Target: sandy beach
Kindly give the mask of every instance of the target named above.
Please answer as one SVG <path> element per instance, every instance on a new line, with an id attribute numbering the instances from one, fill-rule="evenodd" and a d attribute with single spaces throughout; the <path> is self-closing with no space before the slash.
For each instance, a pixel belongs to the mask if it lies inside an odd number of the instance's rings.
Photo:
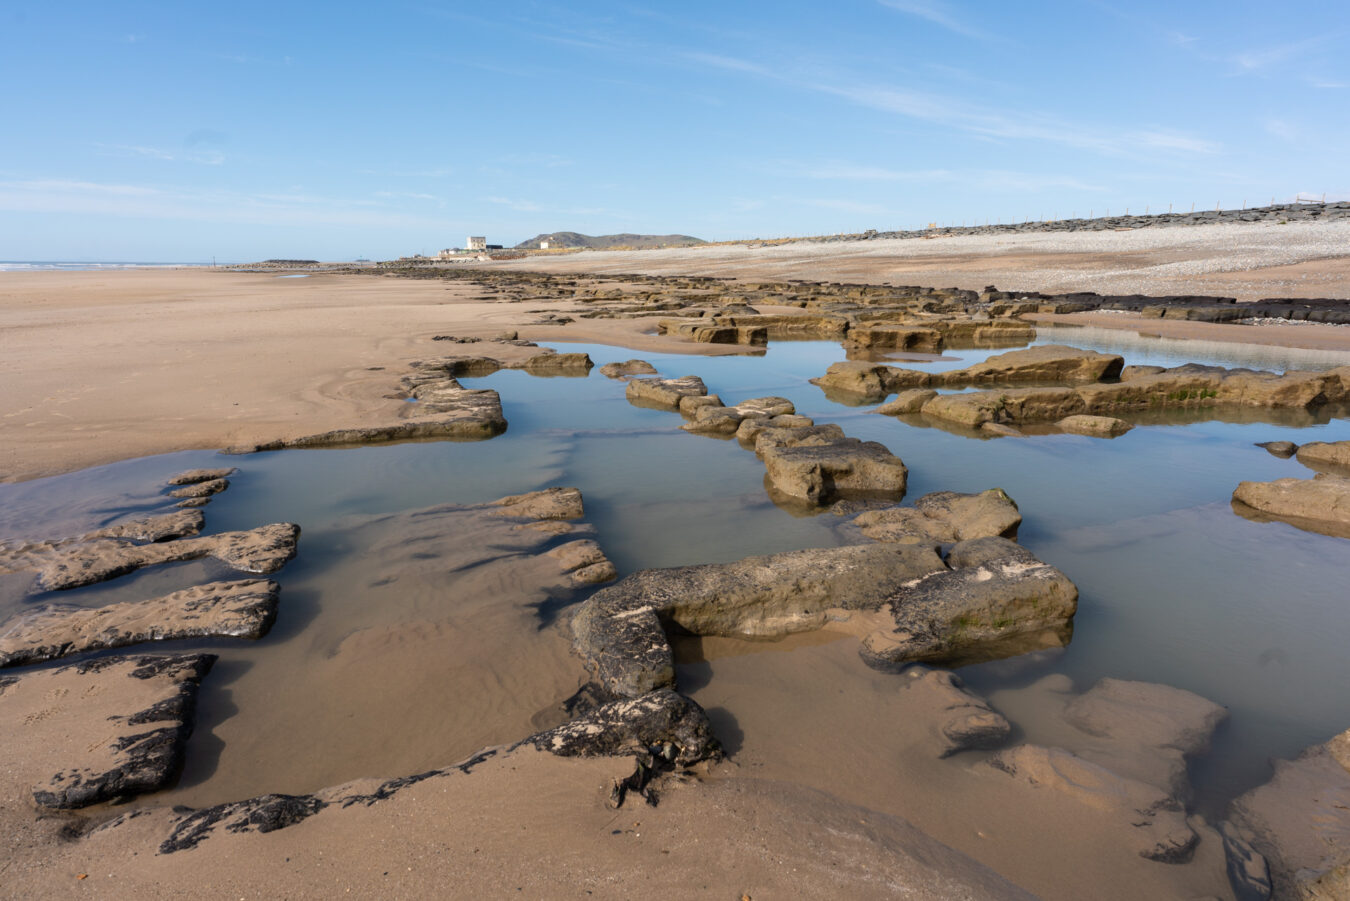
<path id="1" fill-rule="evenodd" d="M 660 805 L 605 803 L 615 782 L 633 771 L 632 757 L 576 759 L 525 746 L 464 760 L 463 750 L 566 725 L 557 703 L 584 679 L 569 632 L 540 613 L 575 588 L 550 541 L 607 537 L 581 522 L 490 520 L 492 504 L 339 518 L 326 528 L 344 537 L 320 559 L 333 595 L 346 592 L 346 620 L 288 624 L 286 651 L 320 660 L 298 676 L 284 654 L 234 665 L 232 704 L 268 706 L 268 683 L 296 691 L 252 720 L 218 712 L 212 739 L 241 755 L 201 764 L 173 800 L 204 807 L 261 793 L 268 804 L 228 811 L 200 846 L 169 851 L 159 844 L 182 816 L 148 795 L 128 808 L 101 805 L 88 814 L 32 807 L 32 787 L 53 778 L 47 756 L 100 755 L 122 740 L 108 723 L 162 703 L 141 681 L 92 681 L 75 669 L 44 665 L 18 681 L 0 677 L 0 706 L 20 726 L 0 731 L 0 827 L 12 838 L 0 856 L 0 894 L 27 897 L 182 897 L 427 896 L 817 898 L 1229 898 L 1224 839 L 1206 816 L 1188 811 L 1158 787 L 1093 766 L 1087 777 L 1058 763 L 953 767 L 933 753 L 944 717 L 968 702 L 946 684 L 909 689 L 858 659 L 855 628 L 828 628 L 774 644 L 705 637 L 679 660 L 681 689 L 698 693 L 719 728 L 742 693 L 759 700 L 722 739 L 731 755 L 658 780 Z M 415 361 L 448 355 L 489 355 L 504 366 L 536 358 L 528 342 L 581 342 L 662 354 L 732 355 L 762 349 L 658 334 L 652 316 L 624 317 L 623 303 L 643 293 L 733 290 L 624 281 L 621 276 L 707 276 L 744 282 L 790 280 L 1030 291 L 1350 298 L 1350 222 L 1315 225 L 1207 226 L 1148 231 L 580 253 L 482 265 L 483 273 L 551 272 L 569 280 L 546 298 L 487 281 L 318 272 L 299 277 L 219 269 L 0 273 L 0 371 L 8 399 L 0 423 L 0 481 L 16 483 L 155 454 L 277 442 L 396 421 L 409 401 L 398 385 Z M 1237 325 L 1101 312 L 1027 314 L 1027 321 L 1136 331 L 1171 338 L 1350 352 L 1350 326 L 1303 323 Z M 1186 782 L 1182 752 L 1167 744 L 1121 764 L 1122 748 L 1064 725 L 1073 686 L 1051 675 L 1003 699 L 1028 710 L 1023 726 L 1093 760 Z M 309 741 L 332 727 L 322 697 L 336 690 L 367 715 L 330 745 L 334 760 L 308 767 Z M 1141 817 L 1161 845 L 1195 839 L 1181 854 L 1138 846 Z M 460 704 L 439 681 L 445 660 L 463 668 Z M 353 781 L 366 759 L 393 760 L 403 769 Z M 1130 793 L 1131 817 L 1103 815 L 1107 797 Z M 277 787 L 259 789 L 252 761 L 267 759 Z M 583 318 L 597 293 L 617 312 L 612 318 Z M 756 301 L 760 315 L 800 315 L 801 308 Z M 94 501 L 71 516 L 91 529 L 102 512 Z M 215 569 L 194 562 L 176 574 L 200 580 Z M 50 540 L 31 554 L 62 552 L 65 533 Z M 425 722 L 415 738 L 399 738 L 408 717 Z M 472 598 L 446 614 L 445 597 Z M 884 813 L 871 806 L 880 797 L 898 800 Z M 435 704 L 454 708 L 427 723 Z M 1212 704 L 1206 730 L 1223 718 Z"/>
<path id="2" fill-rule="evenodd" d="M 0 330 L 7 350 L 0 364 L 9 398 L 0 428 L 0 480 L 25 479 L 152 453 L 220 447 L 367 424 L 387 418 L 400 402 L 387 398 L 407 362 L 441 353 L 435 334 L 487 336 L 511 329 L 532 340 L 573 340 L 671 352 L 732 353 L 719 345 L 696 345 L 651 334 L 641 320 L 579 320 L 565 327 L 532 324 L 539 309 L 564 314 L 579 307 L 565 301 L 521 306 L 494 303 L 471 284 L 324 273 L 293 279 L 265 273 L 186 269 L 165 271 L 4 273 L 0 281 Z M 486 264 L 489 270 L 536 270 L 573 274 L 680 274 L 750 279 L 840 280 L 871 284 L 912 284 L 1052 292 L 1211 293 L 1251 299 L 1295 296 L 1350 297 L 1350 222 L 1313 225 L 1224 225 L 1135 232 L 789 244 L 762 248 L 743 245 L 631 252 L 595 252 Z M 1350 348 L 1350 329 L 1306 324 L 1255 326 L 1151 321 L 1141 330 L 1178 336 L 1332 349 Z M 1134 329 L 1123 317 L 1078 313 L 1062 321 Z"/>

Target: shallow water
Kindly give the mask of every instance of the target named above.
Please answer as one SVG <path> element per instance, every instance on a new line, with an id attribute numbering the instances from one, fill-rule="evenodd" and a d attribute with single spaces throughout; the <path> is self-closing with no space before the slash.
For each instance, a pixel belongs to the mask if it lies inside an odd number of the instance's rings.
<path id="1" fill-rule="evenodd" d="M 188 467 L 234 465 L 241 470 L 205 510 L 208 533 L 292 520 L 304 528 L 299 557 L 275 577 L 283 586 L 280 618 L 262 642 L 179 642 L 174 647 L 211 648 L 222 661 L 203 686 L 200 720 L 181 787 L 149 800 L 200 805 L 271 791 L 303 792 L 359 776 L 395 776 L 453 762 L 487 743 L 509 742 L 550 721 L 552 707 L 585 678 L 578 661 L 568 656 L 558 610 L 585 595 L 542 599 L 522 589 L 497 610 L 476 600 L 509 576 L 485 569 L 472 578 L 422 573 L 407 592 L 386 587 L 391 565 L 365 524 L 369 516 L 447 504 L 472 504 L 553 485 L 578 486 L 599 541 L 621 572 L 839 543 L 833 514 L 805 517 L 774 507 L 763 489 L 763 466 L 736 442 L 682 433 L 678 414 L 633 407 L 624 399 L 624 383 L 603 378 L 539 378 L 507 370 L 466 384 L 499 389 L 510 429 L 489 442 L 437 442 L 226 457 L 207 452 L 168 454 L 0 488 L 0 538 L 77 534 L 126 515 L 164 509 L 163 480 Z M 1024 512 L 1020 541 L 1075 580 L 1082 594 L 1073 642 L 1064 650 L 962 669 L 974 688 L 1004 698 L 1026 736 L 1036 740 L 1038 708 L 1015 694 L 1046 674 L 1067 673 L 1082 690 L 1103 676 L 1165 682 L 1197 692 L 1231 708 L 1211 755 L 1195 767 L 1199 809 L 1213 813 L 1239 792 L 1268 778 L 1268 758 L 1289 756 L 1350 726 L 1350 656 L 1344 655 L 1348 547 L 1344 541 L 1236 517 L 1227 504 L 1238 480 L 1310 475 L 1296 461 L 1273 458 L 1253 442 L 1350 439 L 1347 419 L 1224 422 L 1177 414 L 1109 441 L 1066 435 L 989 440 L 835 404 L 807 382 L 845 354 L 831 342 L 774 342 L 763 356 L 642 355 L 667 376 L 698 374 L 727 404 L 762 395 L 786 395 L 808 416 L 840 423 L 849 435 L 885 443 L 910 467 L 910 501 L 930 491 L 1005 488 Z M 1121 352 L 1131 364 L 1211 363 L 1281 369 L 1350 364 L 1350 356 L 1274 348 L 1170 342 L 1105 329 L 1041 328 L 1037 341 Z M 230 572 L 217 563 L 193 561 L 70 592 L 24 596 L 27 576 L 0 576 L 0 617 L 39 600 L 95 604 L 152 596 Z M 734 641 L 701 667 L 694 697 L 716 698 L 718 725 L 731 736 L 764 699 L 741 683 L 729 697 L 718 691 L 718 672 L 746 673 Z M 935 370 L 963 367 L 1003 350 L 971 350 L 902 365 Z M 558 350 L 590 353 L 597 366 L 638 355 L 618 347 L 557 344 Z M 799 640 L 774 656 L 808 665 L 817 645 Z M 492 659 L 471 656 L 479 645 L 495 649 Z"/>

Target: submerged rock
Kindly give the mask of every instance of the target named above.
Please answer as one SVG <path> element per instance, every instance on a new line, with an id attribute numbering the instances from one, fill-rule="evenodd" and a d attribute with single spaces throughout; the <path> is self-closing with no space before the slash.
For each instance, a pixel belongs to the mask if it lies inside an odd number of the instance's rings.
<path id="1" fill-rule="evenodd" d="M 204 516 L 199 510 L 182 510 L 173 513 L 128 520 L 75 537 L 28 541 L 0 542 L 0 573 L 12 573 L 27 570 L 37 570 L 60 549 L 100 539 L 118 539 L 153 542 L 199 534 L 204 522 Z"/>
<path id="2" fill-rule="evenodd" d="M 1234 511 L 1245 518 L 1261 521 L 1279 520 L 1301 529 L 1342 538 L 1350 538 L 1350 479 L 1319 472 L 1313 479 L 1284 478 L 1270 482 L 1242 481 L 1233 493 L 1232 504 Z"/>
<path id="3" fill-rule="evenodd" d="M 1009 722 L 983 699 L 971 692 L 954 673 L 944 670 L 931 670 L 921 666 L 907 668 L 905 674 L 909 680 L 906 687 L 909 692 L 921 692 L 928 696 L 928 706 L 935 707 L 940 711 L 934 724 L 938 740 L 939 751 L 938 756 L 944 758 L 965 750 L 991 750 L 1001 747 L 1010 737 L 1012 728 Z"/>
<path id="4" fill-rule="evenodd" d="M 1098 740 L 1077 753 L 1119 774 L 1154 785 L 1176 798 L 1186 798 L 1189 793 L 1186 758 L 1207 751 L 1215 728 L 1228 717 L 1227 709 L 1191 692 L 1161 684 L 1105 678 L 1066 705 L 1063 718 L 1072 726 Z"/>
<path id="5" fill-rule="evenodd" d="M 1276 761 L 1273 780 L 1240 796 L 1231 806 L 1225 836 L 1230 858 L 1230 872 L 1257 874 L 1252 881 L 1259 886 L 1260 866 L 1244 850 L 1252 849 L 1266 860 L 1275 899 L 1306 899 L 1310 901 L 1328 901 L 1350 897 L 1350 730 L 1323 744 L 1308 748 L 1294 761 Z"/>
<path id="6" fill-rule="evenodd" d="M 33 742 L 51 757 L 43 761 L 57 770 L 32 788 L 33 800 L 42 808 L 75 809 L 106 801 L 122 800 L 169 785 L 181 769 L 186 740 L 192 731 L 197 688 L 217 657 L 206 653 L 166 656 L 110 656 L 64 667 L 28 673 L 9 680 L 0 695 L 0 712 L 6 720 L 9 740 Z"/>
<path id="7" fill-rule="evenodd" d="M 18 666 L 100 649 L 124 647 L 142 642 L 200 637 L 234 637 L 256 639 L 264 636 L 276 618 L 279 586 L 268 579 L 210 583 L 149 600 L 119 603 L 97 608 L 51 603 L 17 615 L 0 625 L 0 667 Z"/>
<path id="8" fill-rule="evenodd" d="M 994 770 L 1030 784 L 1041 790 L 1054 791 L 1118 819 L 1123 830 L 1129 830 L 1133 836 L 1132 846 L 1140 856 L 1165 863 L 1184 863 L 1190 859 L 1199 839 L 1188 823 L 1182 805 L 1160 789 L 1142 782 L 1124 777 L 1062 749 L 1025 745 L 995 754 L 986 764 Z"/>
<path id="9" fill-rule="evenodd" d="M 1258 443 L 1255 446 L 1263 448 L 1269 453 L 1274 456 L 1286 459 L 1295 455 L 1298 450 L 1298 445 L 1289 441 L 1271 441 Z"/>

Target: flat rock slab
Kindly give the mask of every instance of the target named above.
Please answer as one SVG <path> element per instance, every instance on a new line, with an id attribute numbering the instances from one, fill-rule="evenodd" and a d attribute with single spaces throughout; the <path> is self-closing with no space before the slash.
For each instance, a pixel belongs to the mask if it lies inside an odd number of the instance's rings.
<path id="1" fill-rule="evenodd" d="M 209 653 L 161 656 L 112 656 L 0 680 L 0 714 L 7 726 L 0 733 L 0 754 L 14 770 L 36 780 L 31 796 L 40 808 L 74 809 L 165 788 L 178 776 L 186 742 L 192 731 L 198 685 L 217 658 Z"/>
<path id="2" fill-rule="evenodd" d="M 692 375 L 674 379 L 656 379 L 636 378 L 627 382 L 626 396 L 630 403 L 660 409 L 679 410 L 682 397 L 707 396 L 707 387 L 698 376 Z"/>
<path id="3" fill-rule="evenodd" d="M 1076 414 L 1061 419 L 1055 424 L 1061 431 L 1091 437 L 1114 438 L 1131 430 L 1133 425 L 1119 418 L 1086 414 Z"/>
<path id="4" fill-rule="evenodd" d="M 1025 745 L 997 753 L 985 766 L 1030 784 L 1040 790 L 1057 792 L 1119 820 L 1120 829 L 1129 835 L 1130 844 L 1142 857 L 1167 863 L 1183 863 L 1191 858 L 1199 838 L 1188 824 L 1181 804 L 1156 787 L 1124 777 L 1062 749 Z"/>
<path id="5" fill-rule="evenodd" d="M 1265 858 L 1276 898 L 1328 901 L 1350 897 L 1350 730 L 1321 745 L 1308 748 L 1294 761 L 1276 761 L 1273 780 L 1241 796 L 1231 805 L 1225 838 L 1239 847 L 1229 847 L 1231 873 L 1235 851 L 1245 844 Z"/>
<path id="6" fill-rule="evenodd" d="M 278 604 L 279 586 L 268 579 L 210 583 L 149 600 L 120 603 L 98 608 L 59 604 L 46 605 L 18 614 L 0 625 L 0 667 L 24 665 L 99 649 L 123 647 L 149 641 L 204 637 L 262 638 L 274 622 Z"/>
<path id="7" fill-rule="evenodd" d="M 915 580 L 887 599 L 878 628 L 865 636 L 860 652 L 865 662 L 876 668 L 890 671 L 912 661 L 965 662 L 1066 645 L 1077 606 L 1077 588 L 1064 574 L 1016 544 L 1004 538 L 983 538 L 957 543 L 948 554 L 947 564 L 953 568 L 940 570 Z"/>
<path id="8" fill-rule="evenodd" d="M 1234 511 L 1245 518 L 1261 521 L 1283 521 L 1300 529 L 1342 538 L 1350 538 L 1350 478 L 1320 473 L 1312 479 L 1285 478 L 1269 482 L 1242 481 L 1233 493 L 1232 504 Z"/>
<path id="9" fill-rule="evenodd" d="M 508 424 L 502 411 L 500 396 L 494 389 L 466 389 L 454 378 L 428 364 L 412 364 L 426 367 L 403 379 L 402 386 L 410 401 L 400 408 L 398 421 L 385 425 L 334 430 L 310 435 L 224 448 L 223 453 L 240 454 L 294 448 L 333 447 L 427 439 L 462 440 L 487 440 L 505 432 Z M 484 373 L 470 372 L 464 374 L 488 374 L 501 367 L 496 361 L 484 358 L 489 365 Z"/>
<path id="10" fill-rule="evenodd" d="M 903 462 L 879 442 L 864 442 L 855 438 L 843 438 L 829 444 L 770 448 L 763 449 L 761 455 L 766 467 L 766 483 L 771 489 L 792 500 L 814 505 L 825 505 L 841 498 L 875 496 L 904 497 L 908 471 Z M 762 446 L 764 439 L 762 434 L 757 441 L 757 449 Z"/>
<path id="11" fill-rule="evenodd" d="M 230 482 L 224 478 L 207 480 L 197 481 L 172 490 L 168 492 L 170 497 L 179 498 L 208 498 L 227 489 Z"/>
<path id="12" fill-rule="evenodd" d="M 895 507 L 866 511 L 851 521 L 865 537 L 878 541 L 942 544 L 983 537 L 1001 537 L 1015 539 L 1022 517 L 1013 499 L 1000 489 L 992 489 L 976 494 L 964 494 L 950 491 L 934 492 L 919 499 L 913 508 Z"/>
<path id="13" fill-rule="evenodd" d="M 108 539 L 100 539 L 56 550 L 40 562 L 38 584 L 46 590 L 60 590 L 91 584 L 125 574 L 146 566 L 210 557 L 245 572 L 268 573 L 277 571 L 296 554 L 300 527 L 290 522 L 263 526 L 252 530 L 221 533 L 215 535 L 148 544 L 134 544 Z"/>
<path id="14" fill-rule="evenodd" d="M 233 467 L 228 468 L 200 469 L 189 470 L 178 474 L 170 478 L 166 484 L 172 486 L 180 486 L 224 479 L 236 473 L 237 469 Z"/>
<path id="15" fill-rule="evenodd" d="M 1350 441 L 1332 442 L 1311 442 L 1298 448 L 1295 454 L 1297 461 L 1312 469 L 1336 475 L 1350 476 Z"/>
<path id="16" fill-rule="evenodd" d="M 124 539 L 130 541 L 161 541 L 167 539 L 197 535 L 204 524 L 204 516 L 200 510 L 183 510 L 172 513 L 125 521 L 74 537 L 29 541 L 0 542 L 0 574 L 39 569 L 52 558 L 57 550 L 100 539 Z"/>

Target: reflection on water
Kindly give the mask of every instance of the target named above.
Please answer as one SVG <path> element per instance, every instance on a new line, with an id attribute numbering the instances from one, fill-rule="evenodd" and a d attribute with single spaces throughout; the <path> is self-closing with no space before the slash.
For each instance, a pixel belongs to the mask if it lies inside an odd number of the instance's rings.
<path id="1" fill-rule="evenodd" d="M 76 535 L 127 514 L 164 510 L 163 483 L 174 472 L 201 466 L 237 465 L 241 471 L 205 510 L 208 533 L 294 520 L 304 528 L 299 557 L 276 577 L 283 587 L 280 619 L 272 635 L 257 644 L 181 642 L 174 647 L 210 647 L 223 663 L 204 685 L 200 725 L 180 797 L 200 804 L 266 791 L 314 788 L 330 777 L 393 776 L 450 762 L 481 744 L 519 738 L 529 705 L 549 706 L 565 685 L 585 677 L 554 622 L 526 605 L 489 613 L 475 605 L 496 583 L 425 582 L 410 592 L 372 586 L 381 565 L 361 518 L 448 503 L 471 504 L 553 485 L 580 487 L 600 542 L 623 573 L 646 567 L 717 561 L 838 542 L 833 514 L 800 518 L 774 507 L 762 488 L 763 466 L 735 441 L 716 441 L 682 432 L 678 415 L 628 405 L 622 380 L 538 378 L 507 370 L 465 383 L 499 389 L 510 429 L 491 441 L 417 443 L 352 449 L 283 451 L 235 458 L 198 451 L 134 460 L 49 479 L 0 487 L 0 538 Z M 776 341 L 761 358 L 646 354 L 663 376 L 699 375 L 727 404 L 762 395 L 785 395 L 807 416 L 840 423 L 847 434 L 887 444 L 910 468 L 910 499 L 935 490 L 1006 489 L 1024 512 L 1021 542 L 1074 578 L 1083 597 L 1069 648 L 962 670 L 978 691 L 1007 693 L 1050 673 L 1067 673 L 1082 690 L 1103 676 L 1159 681 L 1190 689 L 1231 708 L 1232 720 L 1197 773 L 1201 805 L 1210 810 L 1268 775 L 1267 758 L 1291 755 L 1350 726 L 1350 656 L 1345 655 L 1347 547 L 1341 540 L 1235 517 L 1227 505 L 1237 481 L 1309 475 L 1296 461 L 1278 459 L 1251 445 L 1260 440 L 1347 440 L 1350 424 L 1335 411 L 1306 417 L 1153 418 L 1114 441 L 1058 434 L 989 441 L 833 403 L 808 381 L 845 356 L 837 343 Z M 1199 362 L 1278 369 L 1345 364 L 1350 355 L 1272 348 L 1176 342 L 1102 329 L 1042 328 L 1039 340 L 1124 353 L 1128 364 Z M 426 659 L 427 649 L 463 647 L 450 633 L 470 619 L 496 649 L 512 647 L 502 638 L 536 629 L 530 644 L 548 659 L 548 686 L 532 695 L 491 666 L 420 676 L 398 661 Z M 87 605 L 155 595 L 228 572 L 217 563 L 198 562 L 141 573 L 60 596 Z M 746 747 L 756 747 L 753 685 L 717 700 L 725 723 L 742 722 Z M 735 646 L 704 646 L 683 656 L 712 686 Z M 965 367 L 999 351 L 983 348 L 902 364 L 933 371 Z M 28 579 L 0 578 L 0 616 L 47 597 L 21 597 Z M 559 351 L 590 353 L 597 366 L 635 356 L 623 347 L 559 344 Z M 345 641 L 347 658 L 364 661 L 359 691 L 333 690 L 351 682 L 332 667 Z M 471 726 L 425 729 L 472 693 Z M 524 698 L 501 715 L 481 700 L 499 689 Z M 383 667 L 390 667 L 389 698 L 371 700 Z M 373 702 L 398 711 L 395 718 L 362 719 Z M 347 767 L 324 760 L 332 746 L 358 758 Z M 804 640 L 781 656 L 817 653 Z M 353 730 L 379 735 L 380 742 L 351 741 Z M 1035 740 L 1034 715 L 1022 727 Z"/>
<path id="2" fill-rule="evenodd" d="M 1088 326 L 1037 325 L 1038 336 L 1034 344 L 1066 344 L 1081 348 L 1120 354 L 1125 357 L 1127 365 L 1145 365 L 1174 366 L 1190 362 L 1201 362 L 1233 368 L 1248 368 L 1274 371 L 1327 369 L 1350 364 L 1350 353 L 1343 351 L 1310 349 L 1192 339 L 1170 338 L 1147 334 L 1147 321 L 1138 324 L 1143 334 L 1129 330 Z"/>

